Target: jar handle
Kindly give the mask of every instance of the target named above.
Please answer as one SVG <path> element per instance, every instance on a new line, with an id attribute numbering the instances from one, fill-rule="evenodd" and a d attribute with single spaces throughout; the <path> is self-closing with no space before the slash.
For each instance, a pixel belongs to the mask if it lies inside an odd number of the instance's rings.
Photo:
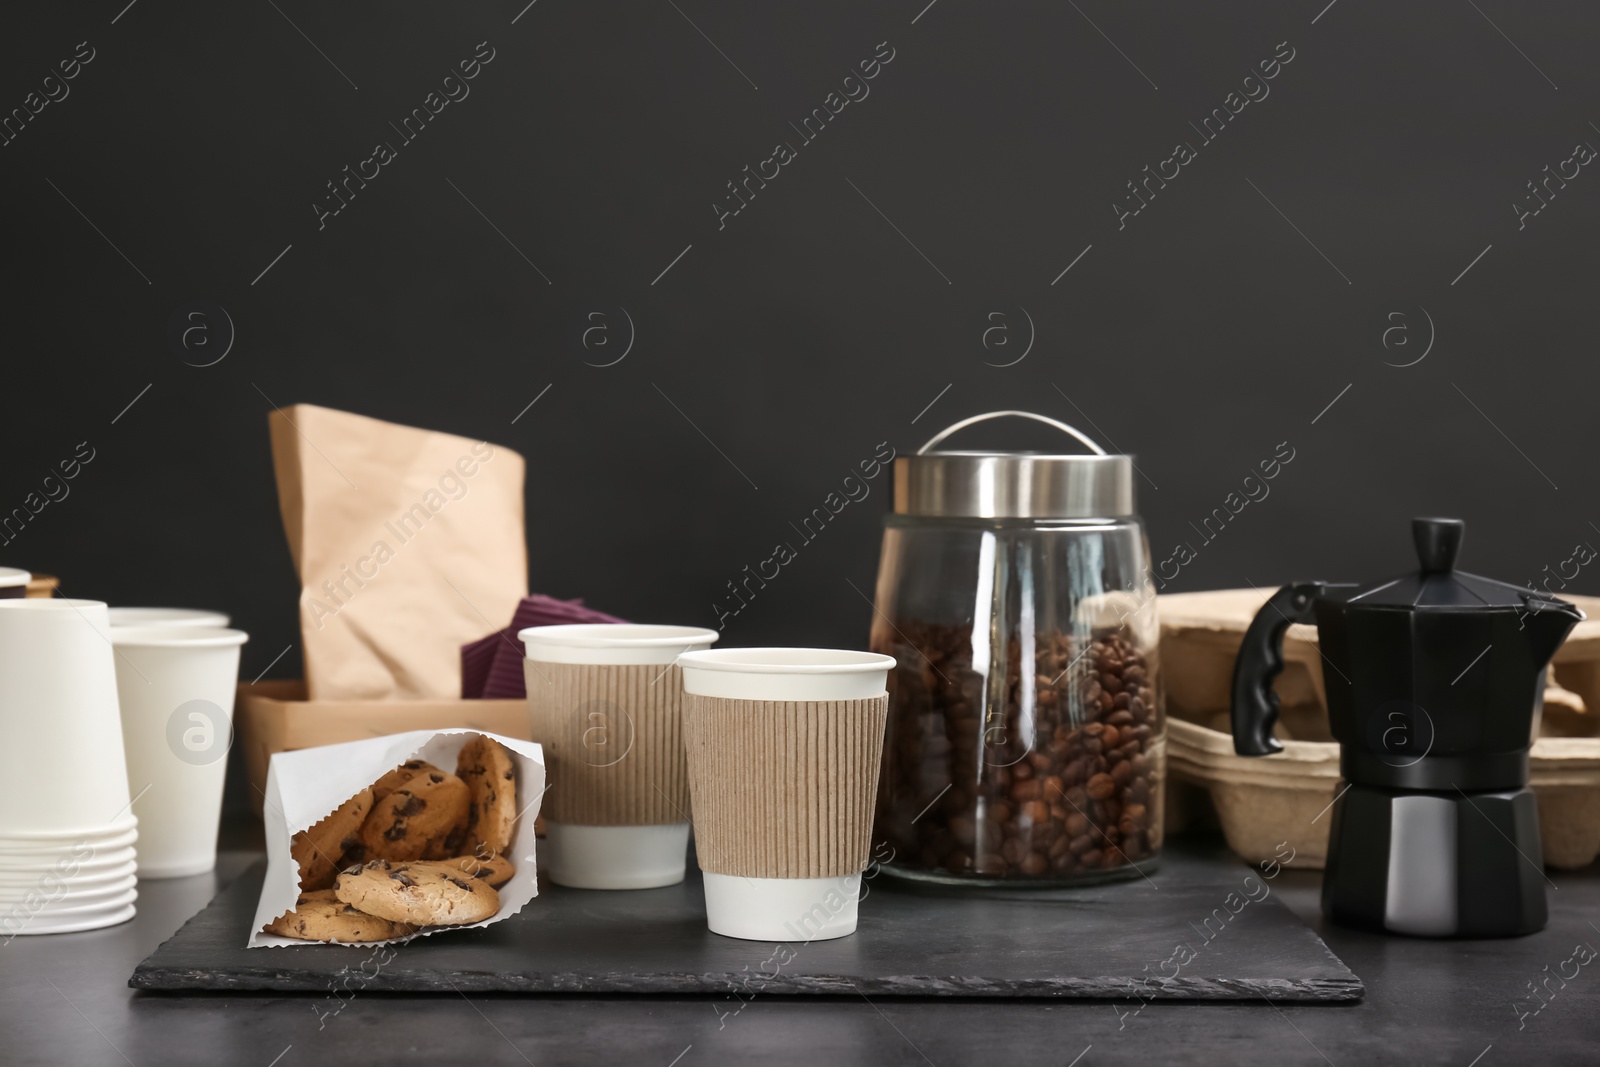
<path id="1" fill-rule="evenodd" d="M 1085 434 L 1073 427 L 1050 417 L 1019 410 L 1003 410 L 972 416 L 954 423 L 938 433 L 918 450 L 917 454 L 924 454 L 958 431 L 980 422 L 1003 417 L 1016 417 L 1029 419 L 1049 425 L 1073 437 L 1097 455 L 1106 455 L 1105 450 Z"/>

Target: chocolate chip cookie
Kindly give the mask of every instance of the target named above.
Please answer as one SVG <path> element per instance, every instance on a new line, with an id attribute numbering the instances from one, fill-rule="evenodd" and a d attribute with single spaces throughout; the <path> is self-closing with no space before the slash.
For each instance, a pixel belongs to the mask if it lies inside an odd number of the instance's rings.
<path id="1" fill-rule="evenodd" d="M 472 795 L 468 813 L 464 850 L 481 853 L 486 849 L 499 853 L 510 847 L 515 823 L 518 814 L 515 769 L 511 756 L 497 741 L 479 735 L 461 749 L 457 762 L 457 775 L 469 786 Z"/>
<path id="2" fill-rule="evenodd" d="M 467 822 L 470 805 L 470 799 L 467 808 L 463 811 L 461 817 L 445 834 L 436 836 L 429 841 L 421 858 L 429 861 L 449 859 L 466 851 Z"/>
<path id="3" fill-rule="evenodd" d="M 401 788 L 420 775 L 427 773 L 442 773 L 438 767 L 424 760 L 413 759 L 388 772 L 371 786 L 374 804 L 380 802 L 396 790 Z M 359 825 L 341 843 L 343 856 L 335 871 L 351 865 L 365 862 L 371 857 L 362 839 Z M 332 885 L 331 873 L 326 884 Z"/>
<path id="4" fill-rule="evenodd" d="M 469 878 L 483 881 L 493 887 L 497 888 L 508 882 L 515 872 L 514 865 L 502 855 L 495 853 L 485 856 L 460 856 L 443 863 L 460 871 Z"/>
<path id="5" fill-rule="evenodd" d="M 316 824 L 293 836 L 290 854 L 299 867 L 299 885 L 302 891 L 322 889 L 331 886 L 345 849 L 346 840 L 357 832 L 373 807 L 372 789 L 364 789 Z"/>
<path id="6" fill-rule="evenodd" d="M 430 763 L 419 759 L 413 759 L 388 772 L 371 787 L 375 803 L 381 801 L 391 793 L 405 785 L 420 774 L 427 773 L 439 773 L 441 769 Z"/>
<path id="7" fill-rule="evenodd" d="M 408 936 L 414 932 L 413 925 L 391 921 L 365 913 L 337 899 L 332 889 L 326 889 L 301 894 L 295 910 L 285 914 L 264 927 L 265 932 L 302 940 L 346 942 L 368 942 L 389 940 Z"/>
<path id="8" fill-rule="evenodd" d="M 464 782 L 454 775 L 436 770 L 422 771 L 375 803 L 362 824 L 359 843 L 368 859 L 419 860 L 432 846 L 438 847 L 465 823 L 471 793 Z"/>
<path id="9" fill-rule="evenodd" d="M 450 862 L 421 861 L 405 862 L 374 860 L 362 865 L 349 868 L 338 876 L 334 892 L 337 899 L 361 912 L 394 922 L 421 925 L 459 925 L 475 923 L 492 917 L 499 909 L 499 893 L 485 881 L 469 877 Z"/>

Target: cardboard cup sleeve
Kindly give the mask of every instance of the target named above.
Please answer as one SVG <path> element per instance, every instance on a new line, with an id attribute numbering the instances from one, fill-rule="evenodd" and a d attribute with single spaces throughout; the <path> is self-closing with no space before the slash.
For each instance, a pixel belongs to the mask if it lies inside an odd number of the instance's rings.
<path id="1" fill-rule="evenodd" d="M 533 738 L 542 743 L 549 763 L 552 786 L 543 806 L 548 822 L 588 826 L 638 826 L 689 823 L 690 799 L 681 728 L 682 684 L 680 668 L 673 664 L 585 664 L 524 660 Z"/>
<path id="2" fill-rule="evenodd" d="M 811 701 L 743 700 L 687 694 L 684 715 L 697 856 L 702 871 L 751 878 L 828 878 L 858 874 L 868 866 L 874 808 L 887 716 L 887 695 L 853 700 Z"/>

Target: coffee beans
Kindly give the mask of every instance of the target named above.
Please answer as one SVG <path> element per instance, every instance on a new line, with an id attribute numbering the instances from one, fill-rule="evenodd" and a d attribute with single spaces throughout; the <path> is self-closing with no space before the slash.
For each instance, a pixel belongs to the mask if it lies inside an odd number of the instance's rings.
<path id="1" fill-rule="evenodd" d="M 891 676 L 890 714 L 875 833 L 894 849 L 894 866 L 935 872 L 944 877 L 1068 882 L 1102 877 L 1156 853 L 1161 845 L 1160 803 L 1165 748 L 1155 743 L 1165 736 L 1154 675 L 1143 651 L 1121 630 L 1100 632 L 1086 638 L 1053 632 L 1032 635 L 1033 662 L 1024 670 L 1018 634 L 1007 634 L 1005 666 L 972 662 L 972 628 L 901 620 L 873 648 L 895 656 L 898 666 Z"/>

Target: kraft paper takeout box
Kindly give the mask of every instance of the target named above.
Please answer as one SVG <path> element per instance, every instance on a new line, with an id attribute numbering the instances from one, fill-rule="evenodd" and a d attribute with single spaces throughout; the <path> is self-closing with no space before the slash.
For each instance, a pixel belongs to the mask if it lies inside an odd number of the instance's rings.
<path id="1" fill-rule="evenodd" d="M 49 598 L 54 596 L 59 586 L 59 579 L 53 576 L 33 574 L 27 585 L 25 596 L 29 598 Z"/>
<path id="2" fill-rule="evenodd" d="M 492 700 L 468 699 L 408 700 L 308 700 L 305 683 L 297 680 L 267 680 L 239 685 L 235 713 L 238 744 L 243 748 L 252 804 L 257 814 L 262 814 L 270 758 L 277 753 L 413 731 L 464 728 L 525 741 L 531 739 L 531 724 L 525 699 Z"/>
<path id="3" fill-rule="evenodd" d="M 290 853 L 292 835 L 309 828 L 390 770 L 411 759 L 422 759 L 453 772 L 459 750 L 481 732 L 502 744 L 510 752 L 517 769 L 517 801 L 521 810 L 506 855 L 516 867 L 514 876 L 498 890 L 501 905 L 495 916 L 478 923 L 452 927 L 426 927 L 410 937 L 386 942 L 352 943 L 349 948 L 401 942 L 447 930 L 480 928 L 512 916 L 537 895 L 536 840 L 534 826 L 545 787 L 543 754 L 540 744 L 476 730 L 454 729 L 415 731 L 274 755 L 269 770 L 265 814 L 268 866 L 247 948 L 336 943 L 291 939 L 261 932 L 263 926 L 295 907 L 300 890 L 298 866 Z"/>

